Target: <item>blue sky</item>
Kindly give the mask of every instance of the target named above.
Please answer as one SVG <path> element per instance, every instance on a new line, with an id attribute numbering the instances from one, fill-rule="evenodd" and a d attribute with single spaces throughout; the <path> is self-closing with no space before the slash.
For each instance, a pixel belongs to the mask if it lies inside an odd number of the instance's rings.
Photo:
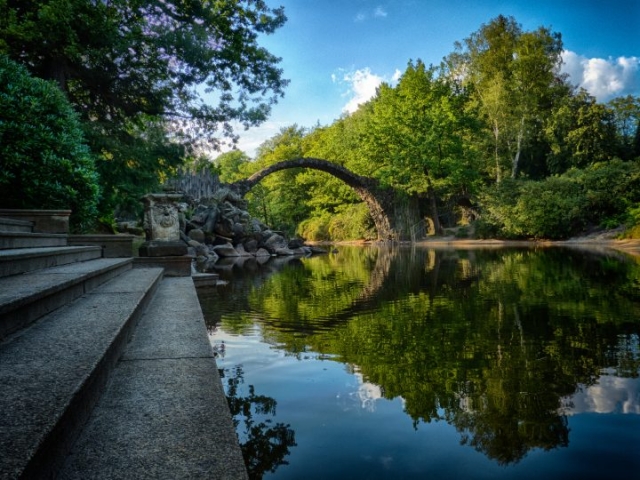
<path id="1" fill-rule="evenodd" d="M 358 103 L 370 99 L 381 81 L 391 82 L 406 69 L 408 61 L 420 59 L 427 64 L 437 64 L 454 49 L 454 42 L 462 40 L 499 15 L 513 16 L 526 32 L 544 26 L 562 34 L 564 49 L 564 71 L 569 73 L 572 83 L 583 86 L 601 101 L 627 94 L 640 96 L 640 0 L 367 0 L 265 0 L 270 7 L 284 6 L 289 21 L 274 34 L 260 38 L 260 43 L 272 53 L 280 57 L 285 78 L 291 80 L 284 97 L 273 109 L 269 120 L 260 127 L 240 132 L 239 148 L 253 157 L 258 146 L 279 132 L 281 128 L 296 124 L 303 127 L 330 124 L 345 112 L 354 111 Z"/>

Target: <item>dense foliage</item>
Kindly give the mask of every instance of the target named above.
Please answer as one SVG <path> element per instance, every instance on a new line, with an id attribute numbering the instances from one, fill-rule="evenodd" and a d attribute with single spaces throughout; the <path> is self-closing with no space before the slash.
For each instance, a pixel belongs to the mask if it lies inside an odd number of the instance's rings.
<path id="1" fill-rule="evenodd" d="M 90 227 L 96 215 L 99 195 L 98 178 L 95 170 L 94 161 L 85 142 L 78 117 L 62 93 L 54 83 L 31 77 L 25 68 L 10 60 L 4 54 L 0 56 L 0 205 L 5 208 L 27 208 L 72 209 L 71 228 L 77 231 Z"/>
<path id="2" fill-rule="evenodd" d="M 563 47 L 560 34 L 544 27 L 527 32 L 512 17 L 498 16 L 455 45 L 452 53 L 435 66 L 412 60 L 396 84 L 381 84 L 376 96 L 352 114 L 341 117 L 331 125 L 307 129 L 292 124 L 260 147 L 254 162 L 240 151 L 223 154 L 212 166 L 225 181 L 237 180 L 275 162 L 306 156 L 330 160 L 360 175 L 371 177 L 398 193 L 397 211 L 412 212 L 408 229 L 424 222 L 435 234 L 478 220 L 479 234 L 513 238 L 564 238 L 592 227 L 625 224 L 640 231 L 640 210 L 636 191 L 638 159 L 640 155 L 640 99 L 631 96 L 615 98 L 605 105 L 571 84 L 560 72 Z M 104 216 L 116 210 L 136 211 L 140 195 L 154 189 L 181 164 L 206 165 L 206 152 L 238 138 L 230 125 L 255 126 L 263 122 L 287 85 L 278 66 L 279 60 L 258 44 L 259 35 L 272 33 L 287 21 L 282 8 L 269 8 L 263 0 L 142 0 L 0 0 L 0 53 L 25 66 L 33 76 L 55 82 L 79 116 L 86 143 L 95 161 L 102 193 L 99 208 Z M 251 213 L 277 230 L 315 240 L 376 238 L 376 232 L 366 207 L 351 189 L 326 173 L 306 170 L 283 170 L 267 177 L 249 195 Z"/>
<path id="3" fill-rule="evenodd" d="M 373 99 L 328 126 L 305 130 L 293 125 L 264 144 L 253 163 L 247 159 L 241 170 L 247 175 L 275 162 L 304 156 L 328 159 L 358 174 L 375 178 L 382 184 L 419 201 L 421 215 L 428 220 L 434 233 L 475 221 L 477 235 L 508 238 L 565 238 L 595 227 L 614 227 L 625 223 L 629 227 L 640 223 L 638 176 L 640 156 L 640 99 L 631 96 L 616 98 L 604 105 L 584 90 L 574 88 L 560 72 L 562 47 L 561 35 L 544 28 L 526 32 L 512 17 L 498 16 L 455 46 L 455 50 L 438 66 L 426 66 L 420 61 L 410 61 L 396 85 L 382 83 Z M 266 178 L 251 197 L 253 213 L 282 230 L 296 232 L 312 240 L 372 238 L 377 237 L 365 207 L 348 187 L 326 173 L 311 171 L 283 171 Z"/>
<path id="4" fill-rule="evenodd" d="M 56 82 L 80 115 L 90 148 L 96 156 L 104 194 L 102 209 L 108 211 L 118 205 L 132 208 L 138 204 L 139 195 L 154 189 L 167 173 L 202 146 L 214 149 L 225 138 L 234 139 L 231 122 L 251 127 L 267 119 L 271 106 L 282 94 L 287 82 L 277 65 L 280 60 L 258 45 L 258 35 L 272 33 L 286 21 L 282 8 L 271 9 L 261 0 L 184 0 L 0 0 L 0 52 L 25 65 L 33 75 Z"/>

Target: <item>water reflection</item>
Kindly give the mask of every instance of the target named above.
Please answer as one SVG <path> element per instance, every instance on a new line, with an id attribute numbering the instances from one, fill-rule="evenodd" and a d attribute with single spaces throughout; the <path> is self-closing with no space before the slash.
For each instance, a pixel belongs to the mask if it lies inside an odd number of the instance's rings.
<path id="1" fill-rule="evenodd" d="M 563 413 L 569 415 L 590 412 L 603 414 L 607 413 L 640 414 L 640 378 L 623 378 L 609 375 L 600 377 L 595 385 L 589 386 L 580 386 L 577 392 L 567 399 Z"/>
<path id="2" fill-rule="evenodd" d="M 461 443 L 472 447 L 500 465 L 517 464 L 534 448 L 546 451 L 569 445 L 568 417 L 582 412 L 615 412 L 638 413 L 639 397 L 640 267 L 634 262 L 615 254 L 597 254 L 567 249 L 495 249 L 479 250 L 376 248 L 342 248 L 337 254 L 293 261 L 285 265 L 264 266 L 251 272 L 233 268 L 225 273 L 231 283 L 200 299 L 211 329 L 220 324 L 227 333 L 243 334 L 259 323 L 264 340 L 295 356 L 313 352 L 346 364 L 357 377 L 360 385 L 349 401 L 371 411 L 378 399 L 402 399 L 405 414 L 412 419 L 414 427 L 444 420 L 458 431 Z M 631 452 L 640 445 L 628 445 Z"/>
<path id="3" fill-rule="evenodd" d="M 260 479 L 268 472 L 274 472 L 279 466 L 287 464 L 286 458 L 290 452 L 290 448 L 296 446 L 295 433 L 288 424 L 274 423 L 273 419 L 276 415 L 276 400 L 267 396 L 257 394 L 253 385 L 248 385 L 247 392 L 243 392 L 244 376 L 242 365 L 235 368 L 221 371 L 221 375 L 226 384 L 226 394 L 235 427 L 239 435 L 240 445 L 248 472 L 251 479 Z"/>

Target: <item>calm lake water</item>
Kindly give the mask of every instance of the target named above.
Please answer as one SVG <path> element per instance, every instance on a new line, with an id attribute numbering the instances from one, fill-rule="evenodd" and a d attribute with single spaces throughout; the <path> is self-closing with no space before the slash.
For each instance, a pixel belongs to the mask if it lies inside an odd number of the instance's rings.
<path id="1" fill-rule="evenodd" d="M 506 479 L 637 478 L 640 466 L 640 263 L 621 254 L 557 248 L 535 249 L 434 249 L 403 247 L 338 247 L 338 252 L 306 259 L 273 259 L 261 266 L 253 260 L 221 266 L 220 274 L 229 284 L 198 292 L 204 312 L 245 457 L 252 478 L 295 479 Z"/>

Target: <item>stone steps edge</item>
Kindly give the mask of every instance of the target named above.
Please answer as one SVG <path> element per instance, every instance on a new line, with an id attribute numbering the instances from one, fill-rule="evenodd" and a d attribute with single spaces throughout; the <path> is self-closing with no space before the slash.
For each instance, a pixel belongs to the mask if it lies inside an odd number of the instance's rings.
<path id="1" fill-rule="evenodd" d="M 57 247 L 40 247 L 31 249 L 27 248 L 7 250 L 0 250 L 0 278 L 42 270 L 48 268 L 97 259 L 102 257 L 102 250 L 98 247 L 76 247 L 61 246 Z"/>
<path id="2" fill-rule="evenodd" d="M 0 305 L 0 341 L 28 326 L 39 319 L 105 283 L 132 268 L 134 260 L 130 259 L 115 259 L 107 262 L 96 259 L 99 263 L 94 270 L 79 273 L 77 277 L 53 284 L 42 290 L 34 292 L 28 295 L 16 297 L 7 302 Z M 41 271 L 34 271 L 23 274 L 27 277 L 37 275 L 55 275 L 55 267 Z M 67 268 L 70 264 L 60 266 Z M 77 263 L 87 263 L 91 261 Z"/>
<path id="3" fill-rule="evenodd" d="M 110 375 L 126 347 L 133 333 L 138 322 L 153 299 L 163 276 L 162 269 L 147 269 L 153 277 L 146 289 L 130 312 L 125 322 L 106 347 L 100 358 L 96 360 L 91 371 L 79 386 L 67 403 L 52 429 L 44 434 L 38 445 L 37 451 L 28 459 L 17 478 L 55 478 L 55 473 L 59 468 L 81 432 L 93 409 L 107 385 Z M 117 281 L 123 279 L 126 275 L 120 275 L 113 280 Z M 0 471 L 0 478 L 5 478 L 6 472 Z M 91 294 L 99 296 L 100 292 L 95 292 Z"/>

